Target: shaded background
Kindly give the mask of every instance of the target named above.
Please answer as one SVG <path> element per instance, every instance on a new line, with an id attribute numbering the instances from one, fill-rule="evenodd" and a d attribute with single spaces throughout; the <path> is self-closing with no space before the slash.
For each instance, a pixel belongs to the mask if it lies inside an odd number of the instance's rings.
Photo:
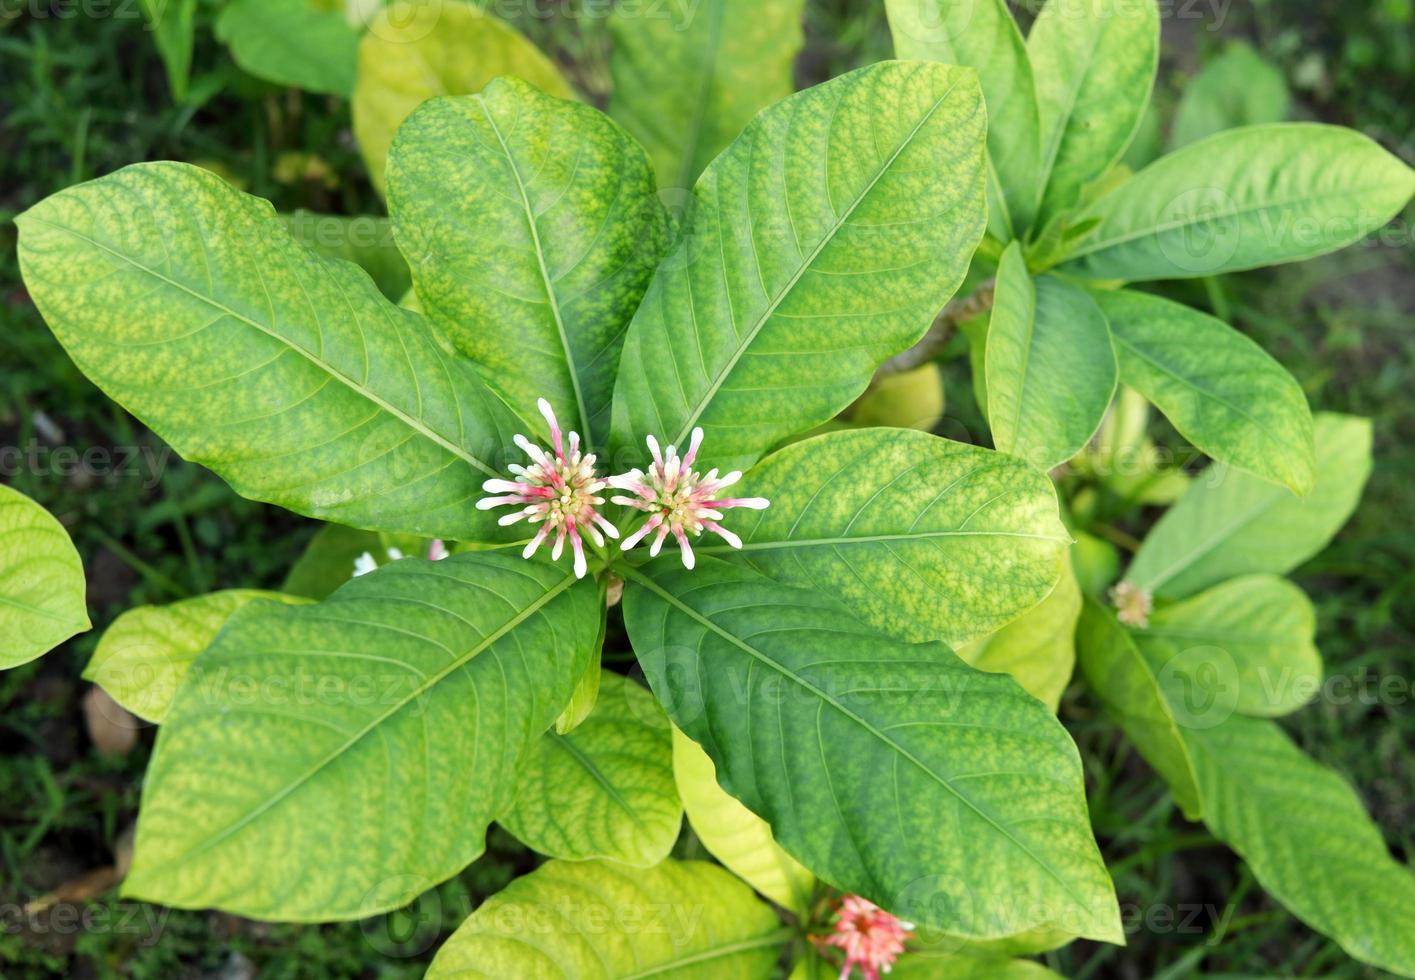
<path id="1" fill-rule="evenodd" d="M 437 945 L 479 901 L 534 865 L 535 858 L 495 828 L 487 856 L 404 913 L 333 926 L 270 926 L 219 913 L 170 911 L 117 900 L 115 888 L 155 731 L 114 728 L 78 677 L 103 629 L 124 609 L 231 587 L 275 588 L 319 525 L 238 497 L 210 472 L 181 460 L 80 375 L 44 326 L 19 281 L 11 217 L 52 191 L 141 160 L 176 159 L 207 164 L 278 207 L 354 215 L 382 213 L 353 142 L 347 101 L 277 88 L 242 73 L 210 33 L 214 2 L 200 9 L 191 103 L 176 106 L 135 0 L 0 0 L 0 450 L 0 480 L 36 498 L 68 527 L 85 562 L 94 630 L 30 665 L 0 674 L 0 977 L 418 977 Z M 1415 252 L 1410 211 L 1379 236 L 1324 260 L 1175 287 L 1175 295 L 1244 329 L 1294 373 L 1314 407 L 1374 417 L 1377 466 L 1358 513 L 1330 549 L 1293 575 L 1318 604 L 1320 646 L 1337 693 L 1282 721 L 1307 751 L 1349 776 L 1399 856 L 1415 859 L 1415 375 Z M 1167 793 L 1084 693 L 1072 688 L 1061 714 L 1084 750 L 1094 824 L 1132 930 L 1126 950 L 1081 942 L 1047 958 L 1066 977 L 1378 976 L 1302 926 L 1262 893 L 1240 861 L 1179 815 Z M 1293 95 L 1290 117 L 1353 125 L 1415 164 L 1415 24 L 1411 0 L 1340 2 L 1164 0 L 1164 50 L 1150 140 L 1163 141 L 1179 95 L 1198 70 L 1236 38 L 1248 41 L 1281 70 Z M 881 0 L 807 0 L 807 40 L 796 70 L 801 87 L 891 54 Z M 574 2 L 539 1 L 514 20 L 591 99 L 607 95 L 608 31 Z M 954 406 L 971 398 L 962 363 L 947 372 Z M 698 855 L 689 833 L 679 851 Z"/>

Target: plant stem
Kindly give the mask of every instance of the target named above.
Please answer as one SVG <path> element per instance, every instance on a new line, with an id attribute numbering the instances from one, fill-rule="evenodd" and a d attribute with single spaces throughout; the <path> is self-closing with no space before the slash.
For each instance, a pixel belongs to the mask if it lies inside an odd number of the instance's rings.
<path id="1" fill-rule="evenodd" d="M 913 346 L 884 362 L 875 373 L 875 380 L 894 374 L 911 370 L 931 361 L 946 347 L 960 324 L 990 310 L 993 304 L 995 279 L 989 278 L 978 286 L 971 294 L 964 298 L 951 300 L 938 315 L 922 339 Z"/>

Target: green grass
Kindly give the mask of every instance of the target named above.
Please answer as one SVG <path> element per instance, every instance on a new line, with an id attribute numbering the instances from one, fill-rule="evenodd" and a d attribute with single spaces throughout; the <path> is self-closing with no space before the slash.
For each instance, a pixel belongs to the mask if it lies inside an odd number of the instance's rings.
<path id="1" fill-rule="evenodd" d="M 79 675 L 101 630 L 123 609 L 230 586 L 275 587 L 315 526 L 282 511 L 240 499 L 212 474 L 172 456 L 160 473 L 86 477 L 26 469 L 2 478 L 49 507 L 72 530 L 91 579 L 90 606 L 97 629 L 33 664 L 0 675 L 0 800 L 0 973 L 7 979 L 73 974 L 151 978 L 211 974 L 249 962 L 265 977 L 398 977 L 419 975 L 433 948 L 477 902 L 534 864 L 534 858 L 498 831 L 487 856 L 414 908 L 416 915 L 321 927 L 268 926 L 216 913 L 157 910 L 100 894 L 90 907 L 117 910 L 108 927 L 74 931 L 44 918 L 18 926 L 9 908 L 108 865 L 133 819 L 154 733 L 145 729 L 134 752 L 113 761 L 97 756 L 84 733 Z M 165 447 L 77 373 L 19 287 L 10 217 L 53 190 L 142 159 L 181 159 L 215 166 L 280 207 L 353 214 L 381 212 L 350 137 L 348 107 L 339 100 L 275 90 L 240 74 L 205 29 L 199 35 L 194 89 L 207 95 L 198 106 L 172 106 L 160 64 L 139 21 L 115 18 L 20 19 L 0 31 L 0 348 L 0 446 Z M 1229 317 L 1295 372 L 1315 406 L 1375 417 L 1378 463 L 1361 508 L 1334 545 L 1295 575 L 1319 606 L 1319 642 L 1332 676 L 1415 676 L 1415 540 L 1407 516 L 1415 512 L 1415 339 L 1407 329 L 1415 301 L 1408 234 L 1404 247 L 1357 248 L 1315 263 L 1179 288 L 1185 300 Z M 1123 903 L 1149 916 L 1124 949 L 1082 943 L 1047 957 L 1057 971 L 1072 977 L 1292 975 L 1346 977 L 1371 975 L 1266 899 L 1239 860 L 1179 816 L 1165 792 L 1084 692 L 1069 697 L 1064 714 L 1087 758 L 1094 822 Z M 1233 15 L 1227 25 L 1271 46 L 1294 76 L 1318 53 L 1330 84 L 1306 89 L 1305 99 L 1321 117 L 1408 139 L 1412 100 L 1371 79 L 1409 79 L 1409 38 L 1385 28 L 1408 15 L 1408 0 L 1301 6 L 1269 0 Z M 1349 776 L 1400 854 L 1415 857 L 1415 711 L 1406 703 L 1322 700 L 1284 722 L 1307 751 Z M 811 0 L 798 79 L 807 85 L 890 53 L 879 2 Z M 608 39 L 602 19 L 563 15 L 518 22 L 595 99 L 608 93 Z M 339 181 L 280 179 L 282 155 L 317 153 Z M 966 382 L 949 392 L 955 406 L 969 400 Z M 1167 923 L 1161 910 L 1175 906 L 1180 921 Z"/>

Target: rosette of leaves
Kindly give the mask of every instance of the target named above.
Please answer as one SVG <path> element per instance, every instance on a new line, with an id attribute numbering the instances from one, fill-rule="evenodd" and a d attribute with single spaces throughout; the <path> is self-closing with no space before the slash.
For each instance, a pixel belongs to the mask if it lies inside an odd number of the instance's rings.
<path id="1" fill-rule="evenodd" d="M 719 787 L 805 875 L 871 900 L 956 945 L 1036 931 L 1121 941 L 1115 896 L 1089 827 L 1078 751 L 1049 708 L 1007 675 L 973 668 L 951 648 L 994 635 L 1056 589 L 1068 542 L 1047 477 L 1014 457 L 904 429 L 857 429 L 790 442 L 853 404 L 882 362 L 918 342 L 961 281 L 986 224 L 984 96 L 971 69 L 896 61 L 855 71 L 768 107 L 703 172 L 673 241 L 647 154 L 626 131 L 596 110 L 503 78 L 478 95 L 431 99 L 404 121 L 388 155 L 388 210 L 422 313 L 393 305 L 358 267 L 299 245 L 269 206 L 202 170 L 175 163 L 140 164 L 56 194 L 17 218 L 24 281 L 53 331 L 85 374 L 189 458 L 211 468 L 243 495 L 358 530 L 329 548 L 432 536 L 455 544 L 447 560 L 399 559 L 328 591 L 311 561 L 301 570 L 303 602 L 241 592 L 145 612 L 104 645 L 90 675 L 162 723 L 144 791 L 128 895 L 288 922 L 359 918 L 399 907 L 476 859 L 494 820 L 558 859 L 507 891 L 502 905 L 548 904 L 567 889 L 655 902 L 761 906 L 633 958 L 662 972 L 708 962 L 765 977 L 790 936 L 745 888 L 711 869 L 662 862 L 681 820 L 669 720 L 708 756 Z M 544 555 L 520 557 L 525 525 L 506 527 L 472 504 L 513 455 L 513 433 L 548 441 L 533 408 L 538 398 L 615 468 L 640 462 L 646 435 L 679 445 L 701 428 L 703 466 L 745 469 L 742 493 L 770 498 L 770 508 L 730 520 L 743 548 L 699 543 L 697 564 L 593 547 L 586 578 Z M 622 622 L 648 687 L 599 669 L 610 582 L 623 582 Z M 608 976 L 643 932 L 617 923 L 600 968 Z M 605 925 L 567 918 L 551 945 Z M 508 919 L 479 912 L 464 929 L 475 937 Z"/>

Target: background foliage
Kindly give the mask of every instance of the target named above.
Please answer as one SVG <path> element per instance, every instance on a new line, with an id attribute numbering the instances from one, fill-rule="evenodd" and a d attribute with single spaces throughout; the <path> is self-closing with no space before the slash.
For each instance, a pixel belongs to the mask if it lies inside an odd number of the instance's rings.
<path id="1" fill-rule="evenodd" d="M 38 1 L 0 5 L 0 345 L 0 445 L 21 451 L 1 459 L 0 480 L 34 497 L 71 529 L 90 576 L 89 608 L 97 629 L 41 660 L 0 676 L 0 955 L 4 976 L 418 976 L 438 943 L 483 899 L 535 865 L 531 854 L 497 831 L 485 857 L 409 910 L 366 922 L 314 927 L 269 926 L 218 913 L 168 912 L 113 899 L 113 868 L 123 861 L 153 730 L 126 746 L 78 677 L 103 629 L 124 609 L 232 587 L 275 588 L 317 526 L 276 509 L 242 500 L 209 472 L 180 460 L 76 372 L 19 287 L 11 217 L 53 191 L 137 160 L 170 158 L 208 164 L 281 209 L 357 215 L 383 210 L 352 139 L 348 101 L 271 86 L 243 73 L 214 36 L 215 4 L 197 3 L 197 43 L 186 101 L 175 105 L 158 52 L 136 11 Z M 1181 284 L 1173 295 L 1239 326 L 1294 373 L 1314 407 L 1374 417 L 1377 466 L 1358 513 L 1332 546 L 1293 576 L 1317 601 L 1318 640 L 1336 693 L 1281 723 L 1308 752 L 1347 775 L 1407 862 L 1415 851 L 1415 719 L 1408 680 L 1415 671 L 1415 539 L 1404 516 L 1415 512 L 1415 345 L 1407 326 L 1415 304 L 1409 212 L 1376 242 L 1302 265 Z M 1062 716 L 1083 749 L 1093 821 L 1127 915 L 1128 949 L 1080 942 L 1048 958 L 1066 976 L 1184 976 L 1242 972 L 1355 977 L 1363 970 L 1263 896 L 1240 862 L 1181 818 L 1161 785 L 1138 777 L 1144 767 L 1086 693 L 1063 693 Z M 1415 74 L 1411 0 L 1300 4 L 1289 0 L 1259 0 L 1251 4 L 1194 5 L 1194 17 L 1167 16 L 1151 141 L 1156 147 L 1203 122 L 1171 123 L 1182 92 L 1203 67 L 1245 39 L 1274 62 L 1292 94 L 1288 116 L 1353 125 L 1415 160 Z M 497 7 L 543 48 L 579 89 L 603 103 L 609 92 L 609 31 L 595 4 L 567 2 Z M 808 0 L 805 11 L 806 46 L 795 67 L 798 88 L 890 53 L 882 5 L 851 0 Z M 958 439 L 975 430 L 965 366 L 946 364 L 950 415 L 935 429 Z M 69 457 L 63 448 L 104 447 L 116 472 Z M 1117 513 L 1119 534 L 1143 532 L 1145 515 Z M 1381 694 L 1380 680 L 1406 677 L 1402 698 Z M 19 907 L 48 893 L 49 909 L 29 917 Z M 707 856 L 691 837 L 676 846 L 679 857 Z M 1161 444 L 1181 446 L 1176 434 L 1158 429 Z"/>

